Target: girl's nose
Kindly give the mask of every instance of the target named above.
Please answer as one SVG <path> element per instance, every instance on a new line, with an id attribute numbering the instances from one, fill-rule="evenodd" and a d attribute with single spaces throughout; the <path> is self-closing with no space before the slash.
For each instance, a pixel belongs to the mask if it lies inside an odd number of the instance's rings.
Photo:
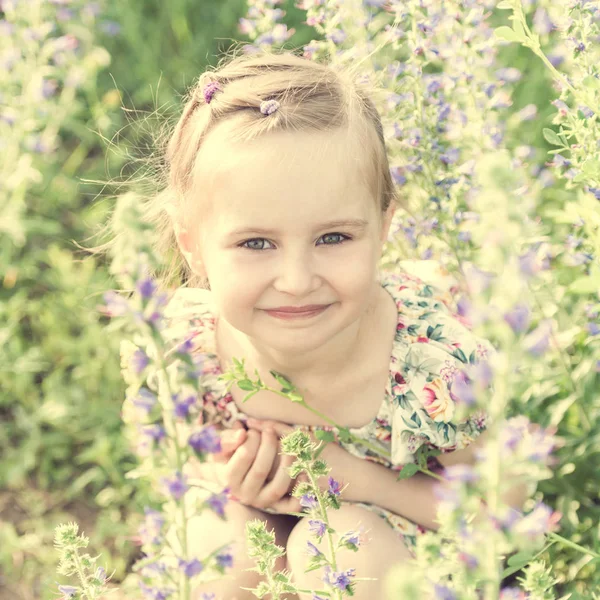
<path id="1" fill-rule="evenodd" d="M 279 266 L 280 270 L 275 287 L 280 291 L 303 298 L 308 298 L 311 291 L 317 287 L 317 282 L 318 276 L 315 270 L 310 257 L 304 255 L 286 257 Z"/>

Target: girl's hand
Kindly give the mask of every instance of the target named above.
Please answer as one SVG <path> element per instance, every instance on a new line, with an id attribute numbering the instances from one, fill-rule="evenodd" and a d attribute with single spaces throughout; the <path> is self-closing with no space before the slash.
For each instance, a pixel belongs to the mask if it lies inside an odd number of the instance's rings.
<path id="1" fill-rule="evenodd" d="M 263 509 L 269 508 L 280 513 L 287 513 L 291 511 L 299 512 L 301 508 L 296 498 L 287 496 L 295 481 L 290 478 L 287 469 L 295 461 L 294 457 L 280 455 L 279 435 L 270 427 L 264 427 L 262 431 L 252 428 L 247 433 L 246 441 L 237 448 L 227 463 L 224 473 L 224 483 L 230 490 L 231 495 L 239 500 L 242 504 L 256 508 Z M 292 427 L 286 426 L 291 431 Z"/>
<path id="2" fill-rule="evenodd" d="M 321 476 L 318 480 L 319 489 L 323 492 L 329 490 L 329 478 L 331 477 L 343 487 L 345 482 L 351 481 L 351 475 L 360 471 L 357 467 L 364 466 L 362 460 L 351 454 L 336 443 L 330 441 L 321 452 L 320 456 L 331 470 L 327 475 Z M 249 418 L 247 422 L 248 426 L 261 431 L 272 429 L 280 438 L 294 431 L 293 427 L 277 421 L 267 420 L 260 420 Z M 357 490 L 356 486 L 349 486 L 343 493 L 343 499 L 350 501 L 361 501 L 356 494 Z M 299 499 L 291 497 L 287 507 L 295 512 L 301 512 L 302 508 L 299 503 Z M 316 438 L 312 432 L 306 432 L 313 442 L 318 444 L 322 442 Z M 308 481 L 307 475 L 303 472 L 296 481 Z M 289 464 L 293 463 L 296 458 L 282 455 L 282 459 L 291 459 Z"/>

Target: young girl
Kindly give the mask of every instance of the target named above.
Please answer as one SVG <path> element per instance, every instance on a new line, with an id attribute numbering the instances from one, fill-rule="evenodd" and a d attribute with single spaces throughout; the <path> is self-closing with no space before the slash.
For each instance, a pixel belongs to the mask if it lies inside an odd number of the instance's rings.
<path id="1" fill-rule="evenodd" d="M 420 473 L 407 480 L 397 481 L 398 472 L 423 444 L 445 451 L 430 467 L 473 461 L 473 442 L 485 428 L 485 414 L 461 420 L 454 417 L 457 399 L 450 389 L 463 364 L 485 358 L 492 345 L 472 335 L 462 318 L 451 311 L 449 294 L 406 272 L 379 273 L 378 265 L 395 209 L 407 210 L 397 197 L 390 174 L 380 117 L 363 89 L 348 72 L 291 55 L 262 53 L 238 57 L 198 79 L 167 147 L 168 187 L 155 214 L 162 235 L 161 250 L 176 247 L 181 256 L 174 264 L 188 284 L 174 293 L 166 314 L 169 324 L 163 335 L 180 340 L 194 335 L 194 351 L 204 356 L 204 403 L 223 435 L 223 452 L 214 462 L 201 465 L 200 476 L 220 490 L 229 485 L 232 497 L 226 508 L 226 522 L 208 510 L 192 519 L 189 537 L 194 555 L 203 557 L 227 540 L 235 540 L 232 577 L 197 589 L 214 592 L 224 599 L 255 597 L 241 587 L 255 587 L 260 579 L 245 551 L 245 522 L 260 517 L 288 553 L 277 566 L 291 570 L 293 580 L 301 589 L 325 589 L 320 571 L 304 572 L 309 559 L 307 540 L 326 552 L 326 539 L 320 545 L 312 535 L 308 519 L 286 514 L 302 510 L 290 493 L 295 484 L 286 472 L 293 459 L 279 455 L 279 439 L 295 427 L 332 429 L 313 413 L 269 391 L 261 391 L 242 404 L 246 392 L 234 385 L 228 393 L 218 376 L 239 359 L 268 386 L 280 388 L 269 371 L 282 373 L 295 384 L 307 403 L 379 450 L 337 440 L 321 454 L 332 469 L 330 475 L 345 486 L 341 509 L 328 514 L 338 534 L 360 529 L 364 546 L 357 552 L 339 551 L 338 571 L 354 568 L 357 580 L 355 599 L 385 598 L 383 580 L 390 567 L 412 557 L 417 534 L 436 526 L 436 480 Z"/>

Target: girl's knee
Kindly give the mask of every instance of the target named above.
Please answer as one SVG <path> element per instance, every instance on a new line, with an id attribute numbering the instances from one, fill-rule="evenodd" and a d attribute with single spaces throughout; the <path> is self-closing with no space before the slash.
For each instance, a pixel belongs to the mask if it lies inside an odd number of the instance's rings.
<path id="1" fill-rule="evenodd" d="M 357 553 L 345 547 L 336 550 L 337 572 L 355 568 L 355 578 L 370 578 L 371 580 L 359 581 L 355 583 L 356 599 L 375 597 L 382 597 L 384 587 L 383 581 L 392 566 L 410 560 L 412 556 L 399 536 L 380 516 L 359 506 L 344 505 L 338 510 L 333 510 L 328 513 L 330 526 L 337 532 L 333 536 L 336 547 L 338 538 L 349 531 L 360 533 L 360 541 Z M 287 549 L 287 568 L 292 571 L 295 584 L 299 587 L 317 590 L 326 588 L 323 581 L 324 571 L 320 569 L 305 573 L 311 558 L 311 554 L 308 549 L 308 542 L 312 543 L 319 551 L 329 556 L 329 547 L 325 536 L 319 543 L 309 529 L 308 518 L 303 518 L 289 534 Z"/>

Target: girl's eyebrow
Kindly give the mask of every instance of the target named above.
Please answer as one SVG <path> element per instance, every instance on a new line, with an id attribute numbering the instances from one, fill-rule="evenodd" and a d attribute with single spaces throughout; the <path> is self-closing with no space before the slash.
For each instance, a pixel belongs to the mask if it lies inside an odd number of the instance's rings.
<path id="1" fill-rule="evenodd" d="M 357 230 L 365 229 L 368 225 L 367 219 L 357 218 L 355 219 L 339 219 L 326 222 L 316 227 L 316 230 L 326 229 L 330 228 L 347 227 L 353 228 Z M 239 235 L 252 233 L 263 234 L 268 234 L 270 235 L 279 233 L 276 230 L 257 227 L 247 227 L 234 230 L 228 233 L 229 236 Z"/>

